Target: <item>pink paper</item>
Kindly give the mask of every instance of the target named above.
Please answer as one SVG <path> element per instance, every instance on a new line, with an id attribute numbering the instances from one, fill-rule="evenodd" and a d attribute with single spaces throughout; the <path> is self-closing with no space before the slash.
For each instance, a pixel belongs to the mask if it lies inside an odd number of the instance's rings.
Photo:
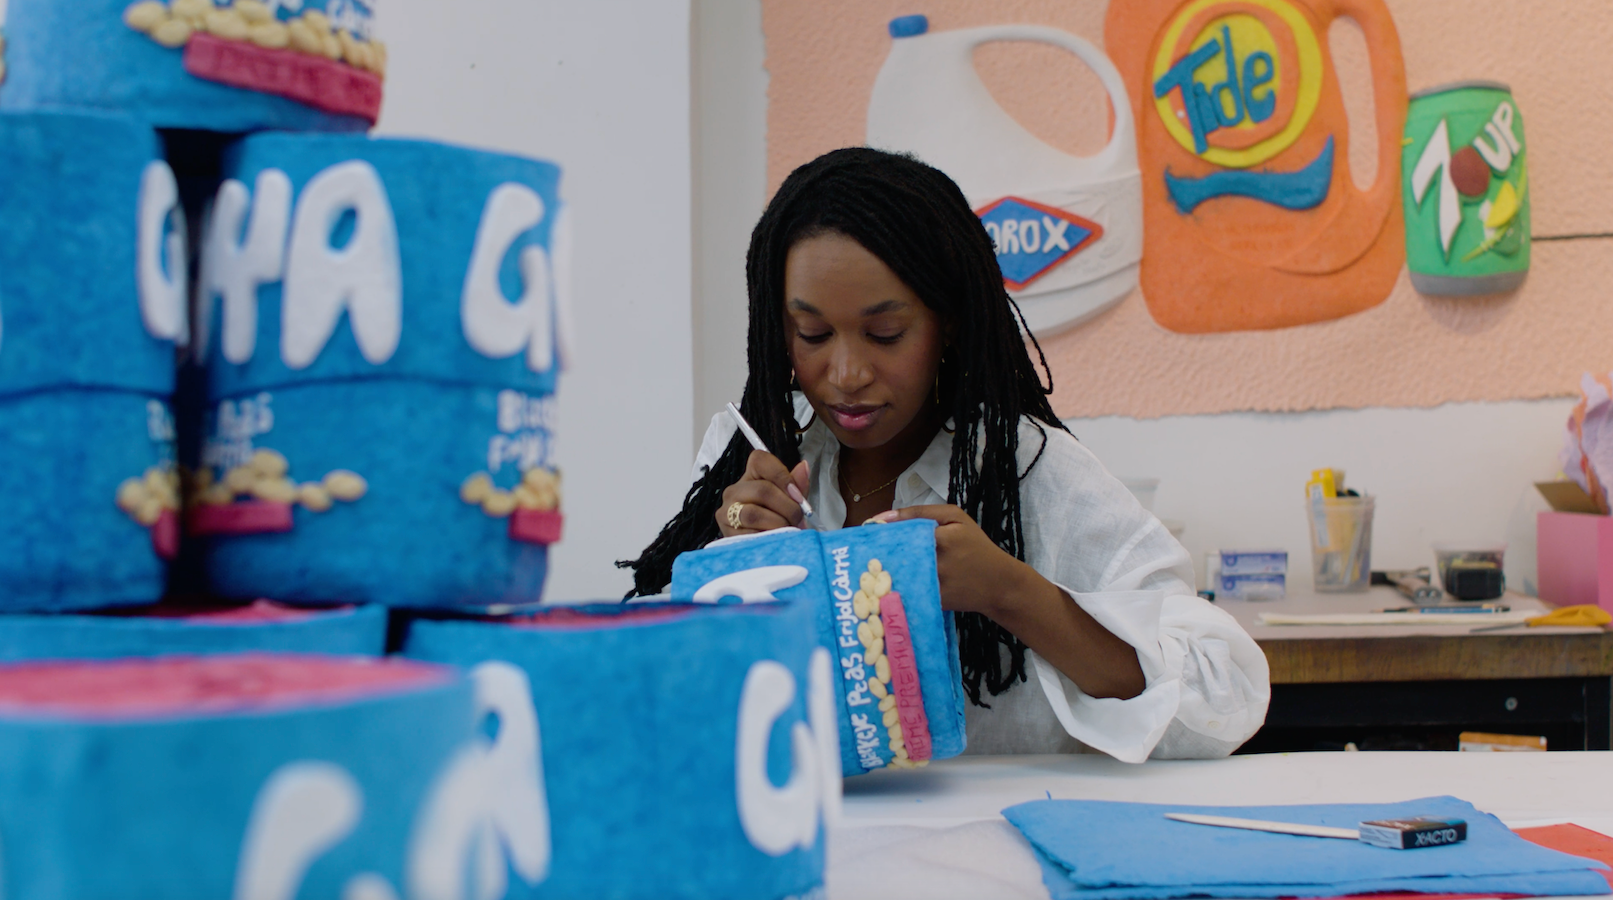
<path id="1" fill-rule="evenodd" d="M 448 681 L 449 668 L 396 658 L 255 654 L 49 661 L 0 666 L 0 714 L 15 716 L 33 714 L 102 719 L 125 719 L 272 709 L 299 705 L 342 702 Z"/>

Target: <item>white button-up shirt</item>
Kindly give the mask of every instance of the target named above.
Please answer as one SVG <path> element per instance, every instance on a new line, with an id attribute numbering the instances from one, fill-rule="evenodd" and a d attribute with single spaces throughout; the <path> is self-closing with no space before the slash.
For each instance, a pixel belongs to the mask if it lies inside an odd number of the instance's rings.
<path id="1" fill-rule="evenodd" d="M 1071 434 L 1025 419 L 1020 424 L 1018 454 L 1025 561 L 1110 631 L 1135 649 L 1147 683 L 1143 693 L 1130 699 L 1092 698 L 1036 653 L 1027 651 L 1027 679 L 997 697 L 981 691 L 990 708 L 966 706 L 968 754 L 1054 753 L 1099 751 L 1131 763 L 1147 759 L 1225 757 L 1256 732 L 1263 722 L 1270 696 L 1268 664 L 1260 648 L 1229 614 L 1196 595 L 1191 557 L 1178 541 Z M 840 444 L 822 421 L 814 421 L 802 436 L 801 451 L 811 470 L 810 498 L 820 527 L 842 528 L 847 510 L 837 487 Z M 946 503 L 953 435 L 943 430 L 895 483 L 894 508 Z M 716 415 L 705 437 L 692 473 L 697 479 L 722 454 L 736 429 L 727 414 Z M 798 418 L 805 421 L 811 409 L 796 395 Z"/>

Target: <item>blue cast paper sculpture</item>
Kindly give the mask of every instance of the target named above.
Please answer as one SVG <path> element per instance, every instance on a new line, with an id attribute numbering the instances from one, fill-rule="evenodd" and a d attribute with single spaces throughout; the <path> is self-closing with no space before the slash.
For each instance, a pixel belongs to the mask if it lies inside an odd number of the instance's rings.
<path id="1" fill-rule="evenodd" d="M 449 879 L 466 879 L 482 800 L 476 791 L 452 790 L 466 760 L 480 760 L 471 682 L 450 668 L 363 657 L 226 655 L 153 659 L 39 662 L 0 667 L 0 793 L 0 888 L 7 898 L 317 897 L 456 896 L 422 889 Z"/>
<path id="2" fill-rule="evenodd" d="M 547 547 L 561 536 L 559 477 L 553 457 L 555 388 L 565 354 L 564 329 L 569 273 L 566 215 L 558 195 L 559 169 L 547 163 L 425 142 L 325 135 L 264 133 L 245 138 L 229 151 L 200 261 L 198 348 L 207 365 L 208 420 L 189 532 L 209 538 L 208 569 L 214 590 L 241 599 L 264 596 L 291 603 L 370 602 L 392 606 L 470 609 L 539 600 L 547 569 Z"/>
<path id="3" fill-rule="evenodd" d="M 67 109 L 121 111 L 154 127 L 239 132 L 267 129 L 361 132 L 375 123 L 381 104 L 386 52 L 374 35 L 369 0 L 302 0 L 296 3 L 267 3 L 249 0 L 16 0 L 8 5 L 5 30 L 7 74 L 0 95 L 0 110 Z"/>
<path id="4" fill-rule="evenodd" d="M 0 495 L 8 499 L 6 519 L 0 531 L 0 612 L 75 610 L 154 602 L 163 592 L 166 558 L 177 550 L 179 491 L 173 460 L 173 423 L 166 400 L 174 385 L 174 345 L 185 340 L 185 228 L 173 175 L 165 162 L 155 133 L 130 119 L 106 115 L 39 113 L 0 116 L 0 444 Z"/>
<path id="5" fill-rule="evenodd" d="M 102 615 L 0 615 L 0 663 L 56 659 L 106 659 L 126 657 L 261 651 L 266 652 L 380 656 L 384 651 L 387 623 L 386 609 L 369 605 L 325 610 L 280 610 L 277 614 L 260 612 L 252 607 L 186 612 L 176 609 L 154 609 L 151 614 Z"/>
<path id="6" fill-rule="evenodd" d="M 830 658 L 813 641 L 810 605 L 783 603 L 762 606 L 707 608 L 673 604 L 636 604 L 554 609 L 512 621 L 415 621 L 404 648 L 410 657 L 483 668 L 509 666 L 525 674 L 531 685 L 530 715 L 539 746 L 553 843 L 549 870 L 536 879 L 511 875 L 509 897 L 776 898 L 808 896 L 821 889 L 825 842 L 824 819 L 838 810 L 840 781 Z M 510 800 L 509 809 L 529 809 L 536 800 Z M 506 725 L 500 720 L 495 741 L 506 742 Z"/>
<path id="7" fill-rule="evenodd" d="M 675 600 L 700 604 L 753 603 L 787 599 L 813 607 L 816 638 L 836 659 L 841 757 L 843 771 L 850 776 L 889 766 L 905 767 L 960 754 L 965 746 L 964 708 L 956 635 L 951 614 L 942 611 L 936 569 L 933 521 L 918 520 L 825 532 L 785 530 L 720 541 L 677 557 L 670 591 Z"/>

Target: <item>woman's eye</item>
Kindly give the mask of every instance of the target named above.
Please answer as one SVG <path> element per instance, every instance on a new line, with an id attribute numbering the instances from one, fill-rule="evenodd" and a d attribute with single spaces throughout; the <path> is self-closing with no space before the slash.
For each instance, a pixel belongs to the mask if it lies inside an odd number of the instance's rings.
<path id="1" fill-rule="evenodd" d="M 900 331 L 890 334 L 870 334 L 870 338 L 877 343 L 887 345 L 894 344 L 903 337 L 906 331 Z"/>
<path id="2" fill-rule="evenodd" d="M 798 331 L 798 338 L 807 343 L 812 344 L 820 344 L 827 340 L 830 336 L 830 332 L 810 333 L 802 331 Z"/>

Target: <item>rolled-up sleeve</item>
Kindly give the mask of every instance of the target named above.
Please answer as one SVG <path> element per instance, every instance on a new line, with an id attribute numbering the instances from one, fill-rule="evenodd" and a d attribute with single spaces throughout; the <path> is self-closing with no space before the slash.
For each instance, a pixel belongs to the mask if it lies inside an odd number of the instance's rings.
<path id="1" fill-rule="evenodd" d="M 1047 447 L 1022 484 L 1029 565 L 1058 586 L 1099 623 L 1135 649 L 1145 678 L 1145 690 L 1129 699 L 1091 697 L 1034 652 L 1029 657 L 1054 715 L 1071 738 L 1123 761 L 1140 762 L 1148 758 L 1202 758 L 1228 755 L 1260 728 L 1270 699 L 1269 670 L 1264 654 L 1232 616 L 1196 595 L 1190 556 L 1177 540 L 1084 448 L 1062 433 L 1050 433 Z M 1020 439 L 1034 450 L 1041 438 L 1033 433 Z"/>
<path id="2" fill-rule="evenodd" d="M 1029 654 L 1047 699 L 1064 729 L 1080 742 L 1126 762 L 1140 762 L 1147 758 L 1200 758 L 1227 756 L 1260 728 L 1269 702 L 1269 673 L 1264 655 L 1231 616 L 1198 598 L 1169 595 L 1157 590 L 1145 591 L 1080 593 L 1064 589 L 1103 626 L 1135 649 L 1145 677 L 1145 691 L 1129 699 L 1090 697 L 1039 655 Z"/>

